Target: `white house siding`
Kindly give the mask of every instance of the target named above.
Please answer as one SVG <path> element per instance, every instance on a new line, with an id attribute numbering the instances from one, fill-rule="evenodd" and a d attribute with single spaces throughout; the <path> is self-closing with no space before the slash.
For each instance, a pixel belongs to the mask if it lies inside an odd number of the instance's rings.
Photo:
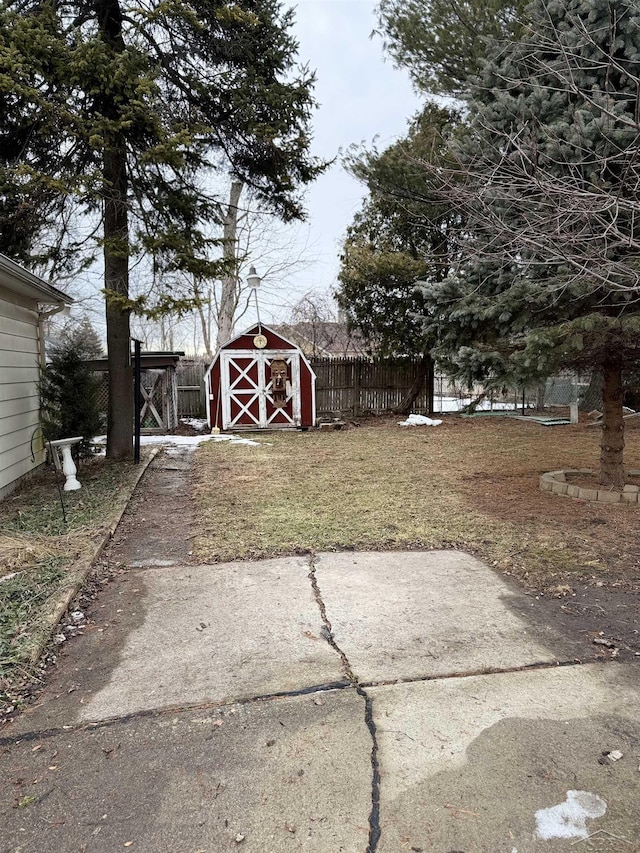
<path id="1" fill-rule="evenodd" d="M 39 424 L 39 397 L 38 393 L 39 363 L 38 317 L 34 302 L 9 291 L 0 286 L 0 499 L 10 492 L 18 479 L 31 471 L 44 461 L 41 436 L 37 433 L 34 439 L 35 461 L 32 461 L 31 439 Z"/>

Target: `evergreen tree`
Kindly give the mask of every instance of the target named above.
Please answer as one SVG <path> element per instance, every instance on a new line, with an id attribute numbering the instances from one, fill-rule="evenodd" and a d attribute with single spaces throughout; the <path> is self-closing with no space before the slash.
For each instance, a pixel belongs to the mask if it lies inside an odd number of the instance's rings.
<path id="1" fill-rule="evenodd" d="M 98 359 L 103 357 L 103 346 L 99 336 L 88 317 L 85 315 L 78 320 L 71 320 L 66 323 L 60 333 L 60 342 L 65 348 L 73 350 L 84 360 Z"/>
<path id="2" fill-rule="evenodd" d="M 410 411 L 431 366 L 430 342 L 425 335 L 421 318 L 426 309 L 421 291 L 416 288 L 416 280 L 440 281 L 447 275 L 453 249 L 450 238 L 451 228 L 458 215 L 435 196 L 422 168 L 422 161 L 442 162 L 445 141 L 455 130 L 458 120 L 455 112 L 429 104 L 413 122 L 406 137 L 383 151 L 353 153 L 347 161 L 350 172 L 367 186 L 369 194 L 348 230 L 343 248 L 336 299 L 345 312 L 351 328 L 356 329 L 375 353 L 383 355 L 407 355 L 421 358 L 420 367 L 409 395 L 400 407 L 399 412 Z"/>
<path id="3" fill-rule="evenodd" d="M 0 4 L 0 249 L 29 264 L 46 263 L 53 277 L 61 270 L 77 270 L 102 253 L 109 366 L 109 401 L 107 453 L 116 459 L 132 455 L 133 408 L 129 359 L 129 314 L 141 304 L 132 299 L 128 283 L 131 263 L 145 255 L 153 258 L 154 272 L 179 271 L 199 280 L 219 277 L 225 264 L 211 254 L 203 223 L 220 215 L 220 207 L 208 188 L 217 169 L 229 170 L 284 219 L 303 217 L 299 191 L 325 167 L 309 155 L 313 74 L 295 69 L 297 45 L 289 34 L 292 12 L 283 12 L 279 0 L 179 0 L 173 3 L 136 3 L 126 0 L 63 2 L 27 0 L 17 5 L 6 0 Z M 159 301 L 161 310 L 185 304 L 179 295 L 163 293 Z"/>
<path id="4" fill-rule="evenodd" d="M 523 5 L 522 0 L 410 0 L 380 0 L 378 11 L 379 25 L 385 48 L 397 64 L 407 70 L 417 89 L 427 92 L 451 96 L 460 96 L 468 91 L 468 81 L 477 71 L 487 51 L 487 44 L 498 38 L 513 38 L 518 30 L 518 13 Z"/>
<path id="5" fill-rule="evenodd" d="M 91 439 L 101 431 L 101 427 L 97 395 L 101 384 L 91 371 L 87 360 L 99 357 L 103 351 L 98 337 L 87 318 L 79 322 L 67 324 L 60 337 L 60 342 L 54 346 L 49 362 L 42 371 L 40 385 L 41 407 L 41 421 L 47 440 L 83 436 L 83 440 L 78 444 L 78 454 L 83 457 L 91 456 Z"/>
<path id="6" fill-rule="evenodd" d="M 438 354 L 453 372 L 468 379 L 530 381 L 563 367 L 602 370 L 604 415 L 601 448 L 601 483 L 619 488 L 624 484 L 622 397 L 622 372 L 640 358 L 640 193 L 638 92 L 640 88 L 640 10 L 633 0 L 535 0 L 527 8 L 528 23 L 519 41 L 505 44 L 485 66 L 470 95 L 470 130 L 454 151 L 458 165 L 450 170 L 441 187 L 442 197 L 456 205 L 465 219 L 464 263 L 445 282 L 424 284 L 426 333 L 439 337 Z"/>

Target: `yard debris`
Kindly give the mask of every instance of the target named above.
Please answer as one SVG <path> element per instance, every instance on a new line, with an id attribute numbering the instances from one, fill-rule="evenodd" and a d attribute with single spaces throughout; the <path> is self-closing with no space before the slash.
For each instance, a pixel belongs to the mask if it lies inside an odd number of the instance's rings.
<path id="1" fill-rule="evenodd" d="M 344 420 L 338 419 L 334 419 L 330 421 L 325 421 L 321 420 L 318 424 L 318 429 L 322 431 L 325 430 L 341 430 L 349 428 L 347 424 Z"/>
<path id="2" fill-rule="evenodd" d="M 618 761 L 623 758 L 623 753 L 618 750 L 604 750 L 598 760 L 599 763 L 603 765 L 607 765 Z"/>
<path id="3" fill-rule="evenodd" d="M 562 584 L 557 586 L 553 587 L 548 590 L 548 594 L 553 598 L 563 598 L 571 596 L 575 596 L 575 591 L 570 585 L 566 584 Z"/>
<path id="4" fill-rule="evenodd" d="M 616 643 L 609 639 L 602 637 L 597 637 L 592 640 L 593 644 L 600 645 L 612 649 L 616 648 Z"/>
<path id="5" fill-rule="evenodd" d="M 453 813 L 455 813 L 473 816 L 479 817 L 480 815 L 479 813 L 455 806 L 451 804 L 445 803 L 443 807 Z"/>
<path id="6" fill-rule="evenodd" d="M 416 426 L 420 425 L 431 426 L 437 426 L 442 423 L 442 419 L 432 419 L 428 417 L 417 414 L 410 414 L 406 420 L 397 424 L 401 426 Z"/>

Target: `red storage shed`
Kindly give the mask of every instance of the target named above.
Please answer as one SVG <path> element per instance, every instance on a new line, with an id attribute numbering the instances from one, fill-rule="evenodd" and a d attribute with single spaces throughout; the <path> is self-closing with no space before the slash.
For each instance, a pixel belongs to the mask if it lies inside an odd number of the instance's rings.
<path id="1" fill-rule="evenodd" d="M 205 375 L 208 404 L 208 422 L 210 427 L 225 430 L 291 428 L 307 428 L 315 426 L 315 375 L 305 356 L 294 344 L 264 325 L 256 324 L 221 347 Z"/>

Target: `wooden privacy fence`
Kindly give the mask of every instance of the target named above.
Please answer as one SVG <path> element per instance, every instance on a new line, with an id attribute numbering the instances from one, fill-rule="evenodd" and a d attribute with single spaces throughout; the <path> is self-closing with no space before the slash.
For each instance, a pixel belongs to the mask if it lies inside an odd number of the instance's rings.
<path id="1" fill-rule="evenodd" d="M 381 414 L 396 409 L 407 395 L 413 384 L 420 365 L 420 359 L 399 358 L 377 359 L 372 361 L 360 358 L 340 358 L 336 359 L 311 359 L 311 365 L 317 377 L 316 392 L 316 407 L 318 416 L 340 414 L 355 417 L 368 413 Z M 412 408 L 414 412 L 427 412 L 429 403 L 430 382 L 428 377 Z"/>
<path id="2" fill-rule="evenodd" d="M 190 360 L 181 359 L 176 369 L 177 381 L 178 405 L 179 417 L 206 418 L 206 398 L 203 378 L 209 363 L 201 359 Z"/>
<path id="3" fill-rule="evenodd" d="M 313 358 L 309 360 L 317 377 L 316 390 L 316 411 L 318 416 L 343 415 L 354 417 L 367 413 L 379 414 L 392 411 L 401 403 L 411 388 L 420 364 L 418 359 L 402 358 L 369 360 L 361 358 L 339 358 L 333 359 Z M 206 405 L 203 378 L 208 365 L 205 361 L 182 359 L 177 368 L 179 417 L 206 417 Z M 429 383 L 425 384 L 411 411 L 428 413 Z"/>

